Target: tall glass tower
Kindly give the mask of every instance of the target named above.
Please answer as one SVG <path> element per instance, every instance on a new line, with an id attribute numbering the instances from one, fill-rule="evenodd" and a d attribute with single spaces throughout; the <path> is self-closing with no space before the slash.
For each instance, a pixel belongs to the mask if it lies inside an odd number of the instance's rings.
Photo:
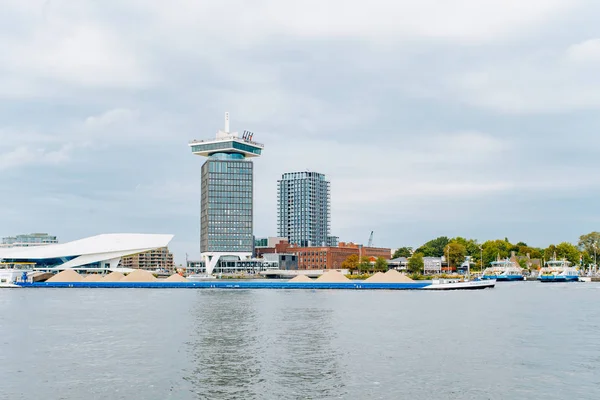
<path id="1" fill-rule="evenodd" d="M 324 174 L 313 172 L 294 172 L 282 174 L 282 179 L 278 181 L 278 236 L 287 237 L 290 244 L 303 247 L 312 246 L 333 246 L 337 245 L 335 238 L 330 235 L 330 184 L 326 179 Z"/>
<path id="2" fill-rule="evenodd" d="M 245 131 L 241 137 L 237 132 L 229 132 L 229 113 L 225 113 L 225 128 L 217 132 L 215 139 L 195 140 L 189 143 L 193 154 L 208 157 L 201 169 L 201 200 L 200 223 L 201 227 L 200 248 L 202 257 L 205 263 L 207 274 L 211 274 L 221 257 L 236 257 L 241 260 L 251 257 L 253 249 L 253 163 L 248 159 L 260 156 L 264 146 L 253 141 L 253 133 Z"/>

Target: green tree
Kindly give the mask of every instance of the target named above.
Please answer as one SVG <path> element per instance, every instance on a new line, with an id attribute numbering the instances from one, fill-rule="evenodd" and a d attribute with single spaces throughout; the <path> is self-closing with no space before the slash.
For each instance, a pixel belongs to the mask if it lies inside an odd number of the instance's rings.
<path id="1" fill-rule="evenodd" d="M 467 253 L 466 247 L 462 244 L 454 241 L 449 243 L 446 247 L 445 252 L 449 259 L 450 266 L 457 266 L 461 264 L 464 260 Z"/>
<path id="2" fill-rule="evenodd" d="M 375 262 L 374 269 L 377 271 L 387 271 L 388 267 L 387 261 L 386 259 L 382 257 L 378 257 Z"/>
<path id="3" fill-rule="evenodd" d="M 559 258 L 560 260 L 560 256 L 557 254 L 557 250 L 556 245 L 552 244 L 545 249 L 544 248 L 543 257 L 546 260 L 550 260 L 555 258 L 553 257 Z"/>
<path id="4" fill-rule="evenodd" d="M 589 254 L 587 251 L 583 251 L 582 254 L 583 264 L 587 266 L 591 264 L 594 264 L 594 256 L 593 254 Z"/>
<path id="5" fill-rule="evenodd" d="M 504 259 L 510 256 L 510 250 L 513 246 L 505 240 L 489 240 L 482 244 L 483 250 L 483 267 L 486 268 L 493 261 L 495 261 L 499 258 Z"/>
<path id="6" fill-rule="evenodd" d="M 473 239 L 468 239 L 460 237 L 457 237 L 449 241 L 460 244 L 464 246 L 466 251 L 466 255 L 479 259 L 480 257 L 480 252 L 479 245 L 477 241 Z M 462 259 L 461 262 L 462 264 Z"/>
<path id="7" fill-rule="evenodd" d="M 565 259 L 575 265 L 578 265 L 580 261 L 580 252 L 578 248 L 572 244 L 567 242 L 563 242 L 557 245 L 551 245 L 545 249 L 544 254 L 544 258 L 547 260 L 553 259 L 555 256 L 557 260 Z"/>
<path id="8" fill-rule="evenodd" d="M 526 259 L 522 258 L 523 259 L 519 259 L 518 262 L 519 266 L 524 269 L 529 269 L 529 267 Z"/>
<path id="9" fill-rule="evenodd" d="M 421 253 L 425 257 L 442 257 L 444 254 L 444 250 L 450 241 L 447 237 L 443 236 L 432 240 L 426 243 L 416 250 L 416 252 Z"/>
<path id="10" fill-rule="evenodd" d="M 412 255 L 412 256 L 408 261 L 408 263 L 407 268 L 410 273 L 420 273 L 422 272 L 424 267 L 423 254 L 421 253 L 416 253 Z"/>
<path id="11" fill-rule="evenodd" d="M 592 257 L 596 251 L 596 255 L 600 254 L 600 232 L 592 232 L 585 235 L 580 236 L 578 244 L 579 248 L 583 251 L 587 251 Z"/>
<path id="12" fill-rule="evenodd" d="M 543 249 L 537 248 L 530 248 L 530 258 L 535 259 L 541 259 L 543 256 Z"/>
<path id="13" fill-rule="evenodd" d="M 360 258 L 360 261 L 358 265 L 358 268 L 361 273 L 367 273 L 373 269 L 373 267 L 368 256 L 364 256 Z"/>
<path id="14" fill-rule="evenodd" d="M 348 269 L 351 274 L 358 269 L 359 260 L 359 256 L 357 254 L 353 254 L 349 256 L 342 262 L 341 267 L 344 269 Z"/>
<path id="15" fill-rule="evenodd" d="M 401 247 L 396 250 L 393 255 L 392 258 L 396 258 L 403 257 L 407 258 L 411 257 L 412 253 L 412 247 Z"/>

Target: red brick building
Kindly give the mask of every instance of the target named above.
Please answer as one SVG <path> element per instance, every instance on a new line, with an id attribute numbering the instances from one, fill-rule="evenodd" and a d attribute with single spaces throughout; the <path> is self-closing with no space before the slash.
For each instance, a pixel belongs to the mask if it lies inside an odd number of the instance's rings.
<path id="1" fill-rule="evenodd" d="M 342 269 L 341 263 L 350 255 L 355 254 L 361 257 L 366 256 L 374 259 L 381 257 L 387 259 L 391 259 L 391 250 L 387 248 L 364 247 L 353 243 L 348 243 L 340 242 L 338 247 L 317 246 L 315 247 L 295 247 L 290 245 L 286 242 L 280 242 L 274 247 L 257 249 L 257 255 L 259 258 L 262 254 L 269 253 L 279 253 L 294 254 L 298 256 L 298 269 L 313 269 L 317 270 L 324 269 Z"/>

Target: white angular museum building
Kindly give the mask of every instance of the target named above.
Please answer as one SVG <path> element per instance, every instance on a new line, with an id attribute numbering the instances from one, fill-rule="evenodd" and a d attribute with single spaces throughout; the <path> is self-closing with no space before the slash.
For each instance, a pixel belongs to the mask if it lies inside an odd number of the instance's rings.
<path id="1" fill-rule="evenodd" d="M 36 270 L 45 271 L 58 271 L 68 269 L 99 271 L 113 271 L 120 270 L 119 263 L 123 257 L 140 253 L 167 246 L 174 236 L 167 234 L 102 234 L 95 236 L 65 243 L 28 247 L 18 247 L 0 248 L 0 268 L 18 268 L 27 266 Z"/>

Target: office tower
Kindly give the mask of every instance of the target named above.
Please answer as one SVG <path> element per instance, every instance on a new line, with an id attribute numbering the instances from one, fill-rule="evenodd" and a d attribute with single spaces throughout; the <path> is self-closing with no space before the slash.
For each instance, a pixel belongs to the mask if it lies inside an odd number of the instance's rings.
<path id="1" fill-rule="evenodd" d="M 253 164 L 250 158 L 260 156 L 264 146 L 253 141 L 253 133 L 245 130 L 240 138 L 238 132 L 229 132 L 229 113 L 225 113 L 225 129 L 218 131 L 214 139 L 202 140 L 194 140 L 189 144 L 194 154 L 207 157 L 201 169 L 201 231 L 200 246 L 202 258 L 205 262 L 207 274 L 211 274 L 221 257 L 236 257 L 241 260 L 251 257 L 253 249 Z"/>

